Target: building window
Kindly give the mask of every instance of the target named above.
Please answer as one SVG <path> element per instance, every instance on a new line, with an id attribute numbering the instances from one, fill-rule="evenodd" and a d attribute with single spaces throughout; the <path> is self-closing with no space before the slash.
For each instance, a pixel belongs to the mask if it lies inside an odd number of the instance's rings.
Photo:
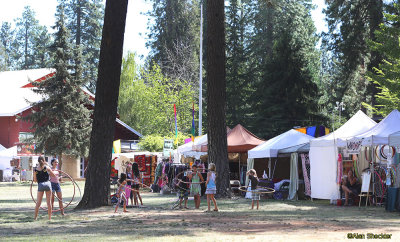
<path id="1" fill-rule="evenodd" d="M 32 139 L 34 137 L 32 133 L 28 132 L 20 132 L 19 135 L 19 142 L 22 143 L 26 142 L 28 139 Z"/>

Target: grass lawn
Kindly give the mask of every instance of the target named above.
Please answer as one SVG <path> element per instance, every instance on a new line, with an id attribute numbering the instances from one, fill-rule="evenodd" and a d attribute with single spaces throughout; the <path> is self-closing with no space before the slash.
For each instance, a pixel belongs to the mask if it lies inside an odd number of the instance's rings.
<path id="1" fill-rule="evenodd" d="M 355 233 L 364 234 L 367 240 L 367 233 L 381 233 L 392 234 L 391 240 L 400 241 L 400 217 L 399 212 L 386 212 L 383 207 L 340 207 L 329 205 L 329 201 L 288 201 L 260 200 L 260 210 L 249 210 L 251 201 L 241 198 L 217 200 L 220 212 L 204 213 L 207 207 L 206 199 L 202 197 L 201 210 L 195 210 L 193 200 L 188 200 L 189 210 L 171 210 L 170 207 L 177 197 L 173 195 L 163 195 L 145 192 L 142 195 L 144 208 L 128 208 L 129 213 L 122 213 L 122 207 L 116 215 L 112 206 L 89 210 L 73 210 L 74 205 L 68 208 L 64 217 L 58 213 L 54 214 L 52 221 L 48 222 L 46 210 L 40 211 L 38 221 L 33 221 L 34 205 L 30 193 L 30 183 L 0 183 L 0 241 L 119 241 L 123 240 L 130 241 L 235 241 L 254 240 L 258 241 L 317 240 L 347 240 L 347 233 Z M 69 201 L 72 195 L 73 187 L 71 183 L 64 183 L 62 187 L 65 200 Z M 85 183 L 78 182 L 82 190 Z M 36 198 L 36 186 L 32 190 Z"/>

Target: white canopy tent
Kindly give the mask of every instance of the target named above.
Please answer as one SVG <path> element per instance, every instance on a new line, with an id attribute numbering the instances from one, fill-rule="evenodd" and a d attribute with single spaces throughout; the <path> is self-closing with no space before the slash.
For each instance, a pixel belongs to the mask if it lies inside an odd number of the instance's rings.
<path id="1" fill-rule="evenodd" d="M 397 147 L 400 147 L 400 131 L 394 133 L 390 135 L 389 136 L 389 145 Z"/>
<path id="2" fill-rule="evenodd" d="M 200 136 L 195 138 L 194 141 L 195 142 L 191 141 L 183 145 L 179 146 L 178 146 L 177 150 L 179 155 L 182 155 L 184 152 L 193 151 L 193 146 L 195 146 L 207 141 L 207 134 L 204 135 Z"/>
<path id="3" fill-rule="evenodd" d="M 389 142 L 389 135 L 390 135 L 400 130 L 400 113 L 398 110 L 394 110 L 376 125 L 365 132 L 354 136 L 355 140 L 356 139 L 362 140 L 362 145 L 364 146 L 387 145 Z M 348 139 L 340 139 L 343 141 L 349 140 Z"/>
<path id="4" fill-rule="evenodd" d="M 4 149 L 0 151 L 0 170 L 4 170 L 8 168 L 11 168 L 10 161 L 17 156 L 17 146 L 15 146 L 8 149 Z"/>
<path id="5" fill-rule="evenodd" d="M 271 139 L 248 151 L 248 158 L 264 158 L 277 157 L 279 150 L 303 144 L 309 143 L 314 137 L 308 135 L 292 129 L 288 131 Z"/>
<path id="6" fill-rule="evenodd" d="M 337 139 L 341 138 L 344 139 L 358 135 L 365 132 L 375 126 L 376 122 L 374 121 L 361 111 L 359 111 L 337 130 L 327 135 L 311 140 L 309 156 L 310 160 L 310 171 L 311 193 L 311 198 L 326 199 L 335 199 L 339 198 L 339 186 L 336 181 L 337 177 L 337 159 L 338 155 L 337 146 Z"/>

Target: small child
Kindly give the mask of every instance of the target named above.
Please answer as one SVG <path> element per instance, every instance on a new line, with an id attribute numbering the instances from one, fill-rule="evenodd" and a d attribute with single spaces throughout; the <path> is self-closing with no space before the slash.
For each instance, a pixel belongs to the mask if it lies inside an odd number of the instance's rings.
<path id="1" fill-rule="evenodd" d="M 181 180 L 178 181 L 177 186 L 179 190 L 179 200 L 180 198 L 179 205 L 179 206 L 182 210 L 182 203 L 183 199 L 185 200 L 184 204 L 184 208 L 187 209 L 188 209 L 187 204 L 190 188 L 189 183 L 189 179 L 186 174 L 186 172 L 183 173 L 181 177 Z"/>
<path id="2" fill-rule="evenodd" d="M 216 193 L 216 186 L 215 182 L 216 176 L 216 169 L 215 164 L 211 163 L 209 165 L 209 172 L 207 173 L 206 190 L 205 194 L 207 194 L 207 198 L 208 210 L 206 211 L 210 212 L 210 208 L 211 202 L 212 200 L 214 204 L 214 211 L 218 212 L 218 209 L 216 200 L 214 197 L 214 196 Z"/>
<path id="3" fill-rule="evenodd" d="M 258 192 L 257 188 L 259 180 L 258 182 L 258 180 L 256 172 L 254 169 L 252 169 L 248 171 L 247 174 L 248 175 L 251 182 L 251 186 L 252 200 L 252 205 L 251 209 L 254 209 L 254 201 L 257 201 L 257 210 L 259 209 L 259 205 L 260 195 Z"/>
<path id="4" fill-rule="evenodd" d="M 128 200 L 127 200 L 125 191 L 127 187 L 126 185 L 127 183 L 127 178 L 125 173 L 121 173 L 121 178 L 120 176 L 119 183 L 120 185 L 117 192 L 118 201 L 115 208 L 115 213 L 116 213 L 121 202 L 122 199 L 123 201 L 123 212 L 128 212 L 126 208 Z"/>

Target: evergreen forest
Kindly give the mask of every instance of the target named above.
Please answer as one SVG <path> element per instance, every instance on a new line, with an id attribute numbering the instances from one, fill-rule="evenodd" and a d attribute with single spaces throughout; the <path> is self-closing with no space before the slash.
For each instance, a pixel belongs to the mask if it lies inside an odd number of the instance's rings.
<path id="1" fill-rule="evenodd" d="M 268 139 L 295 127 L 323 125 L 331 129 L 338 127 L 360 109 L 378 121 L 392 110 L 400 108 L 400 73 L 399 69 L 400 53 L 400 12 L 399 1 L 367 0 L 326 0 L 323 12 L 328 30 L 319 34 L 310 13 L 316 7 L 311 0 L 225 0 L 226 101 L 226 125 L 232 128 L 239 123 L 261 138 Z M 206 41 L 202 42 L 202 53 L 200 53 L 200 24 L 203 17 L 202 36 L 204 41 L 207 36 L 207 11 L 201 9 L 207 0 L 146 0 L 152 4 L 152 9 L 146 14 L 150 20 L 146 34 L 149 54 L 142 62 L 135 53 L 124 53 L 118 104 L 118 113 L 123 121 L 147 137 L 154 139 L 158 137 L 172 137 L 175 133 L 174 103 L 177 108 L 177 125 L 180 137 L 189 137 L 192 129 L 192 111 L 195 110 L 195 125 L 198 130 L 199 110 L 199 90 L 203 91 L 202 134 L 207 133 L 207 104 Z M 42 68 L 54 68 L 59 60 L 54 49 L 54 37 L 48 27 L 40 25 L 33 11 L 28 5 L 21 16 L 11 23 L 7 22 L 0 23 L 0 71 Z M 96 93 L 97 70 L 99 59 L 102 25 L 104 17 L 104 0 L 68 0 L 62 1 L 65 8 L 65 26 L 69 31 L 68 40 L 79 53 L 79 60 L 70 60 L 79 71 L 79 83 L 92 92 Z M 343 103 L 345 108 L 337 110 L 337 103 Z M 200 68 L 202 68 L 202 86 L 200 87 Z M 72 70 L 70 75 L 76 76 Z"/>

